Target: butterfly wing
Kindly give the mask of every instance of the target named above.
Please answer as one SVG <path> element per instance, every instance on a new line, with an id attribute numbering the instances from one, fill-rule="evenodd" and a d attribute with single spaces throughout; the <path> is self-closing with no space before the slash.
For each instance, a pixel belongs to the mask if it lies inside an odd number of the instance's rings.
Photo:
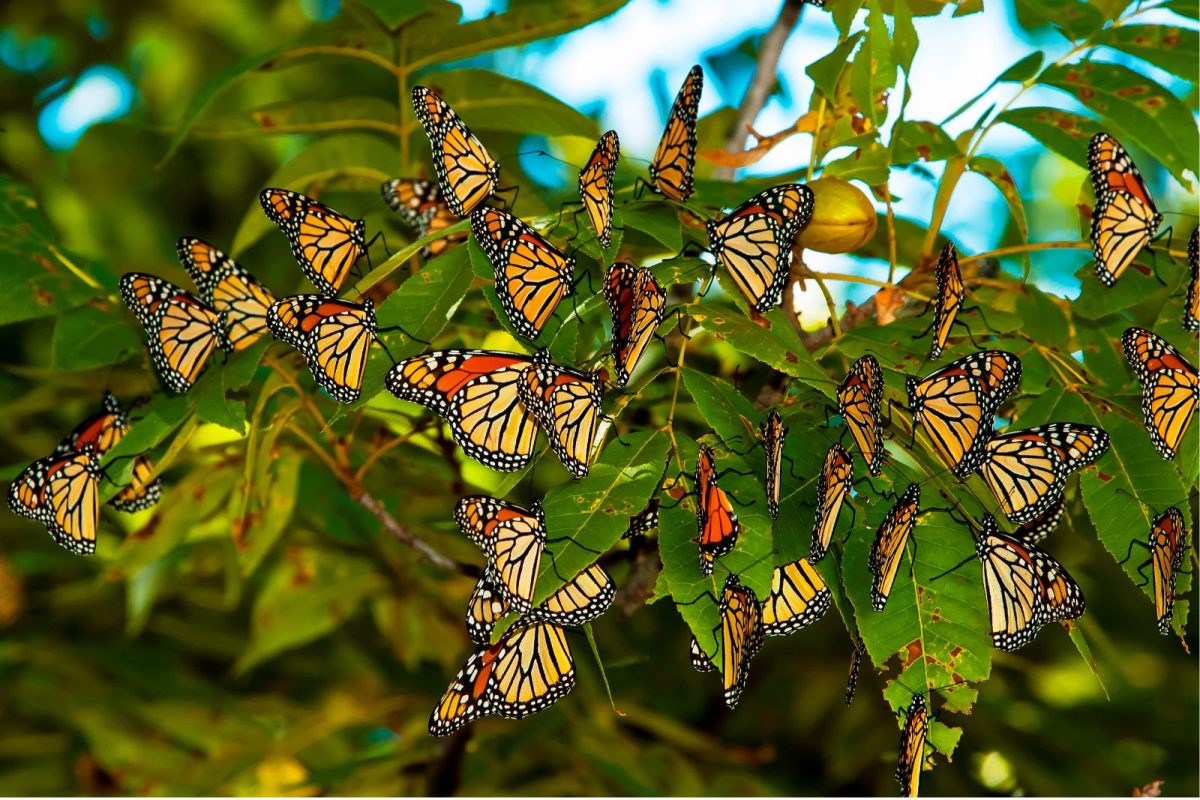
<path id="1" fill-rule="evenodd" d="M 876 611 L 882 611 L 888 600 L 910 535 L 914 527 L 919 511 L 920 490 L 918 484 L 910 484 L 894 506 L 890 510 L 878 529 L 869 556 L 869 565 L 873 578 L 871 594 L 872 606 Z"/>
<path id="2" fill-rule="evenodd" d="M 614 186 L 613 180 L 620 153 L 619 140 L 616 131 L 610 130 L 602 135 L 588 161 L 580 172 L 578 182 L 581 201 L 592 225 L 597 233 L 600 246 L 605 249 L 610 245 Z"/>
<path id="3" fill-rule="evenodd" d="M 838 412 L 845 420 L 871 474 L 877 476 L 881 474 L 884 454 L 882 430 L 881 407 L 883 388 L 883 376 L 878 362 L 872 355 L 864 355 L 853 363 L 846 378 L 837 390 Z"/>
<path id="4" fill-rule="evenodd" d="M 1160 514 L 1153 520 L 1150 535 L 1150 546 L 1157 627 L 1160 633 L 1170 635 L 1175 593 L 1176 578 L 1181 568 L 1185 550 L 1184 546 L 1187 534 L 1182 513 L 1176 508 L 1172 507 Z"/>
<path id="5" fill-rule="evenodd" d="M 175 393 L 187 392 L 206 365 L 209 356 L 220 339 L 220 322 L 217 313 L 201 301 L 168 282 L 144 273 L 127 273 L 121 278 L 120 285 L 122 300 L 146 330 L 147 346 L 156 369 L 166 385 Z"/>
<path id="6" fill-rule="evenodd" d="M 533 516 L 517 517 L 496 524 L 491 548 L 488 554 L 488 571 L 494 584 L 506 602 L 515 610 L 521 613 L 530 612 L 545 544 L 545 529 L 539 508 Z"/>
<path id="7" fill-rule="evenodd" d="M 1088 162 L 1096 197 L 1096 204 L 1092 218 L 1091 237 L 1097 275 L 1106 286 L 1114 285 L 1141 250 L 1154 236 L 1162 220 L 1139 172 L 1126 151 L 1114 138 L 1105 133 L 1097 133 L 1092 139 L 1089 149 Z"/>
<path id="8" fill-rule="evenodd" d="M 529 356 L 491 351 L 446 350 L 432 352 L 402 361 L 390 370 L 385 378 L 385 387 L 399 398 L 423 405 L 447 420 L 455 440 L 467 455 L 494 469 L 509 471 L 519 470 L 531 461 L 536 437 L 536 425 L 533 416 L 519 401 L 519 384 L 522 373 L 531 363 Z"/>
<path id="9" fill-rule="evenodd" d="M 699 672 L 704 673 L 715 671 L 716 668 L 712 661 L 701 647 L 697 639 L 693 636 L 691 639 L 689 650 L 691 663 L 694 669 Z"/>
<path id="10" fill-rule="evenodd" d="M 1160 456 L 1168 460 L 1173 458 L 1195 415 L 1200 392 L 1197 370 L 1182 354 L 1163 339 L 1150 331 L 1135 327 L 1125 330 L 1122 340 L 1125 355 L 1137 375 L 1141 389 L 1144 423 Z"/>
<path id="11" fill-rule="evenodd" d="M 1037 427 L 996 435 L 987 442 L 979 470 L 1007 517 L 1017 523 L 1025 523 L 1044 513 L 1060 500 L 1068 470 L 1063 460 L 1060 449 L 1052 445 Z"/>
<path id="12" fill-rule="evenodd" d="M 408 227 L 415 229 L 419 226 L 422 217 L 432 205 L 441 201 L 441 193 L 436 183 L 418 179 L 397 178 L 382 182 L 381 193 L 388 206 L 400 215 Z"/>
<path id="13" fill-rule="evenodd" d="M 606 271 L 604 293 L 612 316 L 612 349 L 618 386 L 625 386 L 663 318 L 666 298 L 665 292 L 658 283 L 649 269 L 635 267 L 625 262 L 616 262 Z"/>
<path id="14" fill-rule="evenodd" d="M 595 620 L 607 610 L 615 597 L 616 587 L 609 575 L 597 564 L 593 563 L 532 611 L 531 618 L 543 620 L 564 626 L 580 626 Z"/>
<path id="15" fill-rule="evenodd" d="M 533 366 L 526 370 L 520 383 L 520 398 L 523 405 L 532 412 L 549 439 L 552 449 L 563 464 L 575 477 L 585 477 L 588 473 L 602 414 L 602 385 L 598 377 L 550 364 L 545 351 L 539 351 Z"/>
<path id="16" fill-rule="evenodd" d="M 507 718 L 521 719 L 549 707 L 571 691 L 575 683 L 575 672 L 573 658 L 563 628 L 544 621 L 532 621 L 527 624 L 519 624 L 502 639 L 490 687 L 495 713 Z"/>
<path id="17" fill-rule="evenodd" d="M 500 523 L 517 517 L 536 518 L 536 513 L 504 501 L 486 495 L 475 495 L 462 498 L 456 505 L 454 518 L 463 533 L 486 552 L 490 550 L 495 537 L 496 526 Z"/>
<path id="18" fill-rule="evenodd" d="M 268 331 L 267 312 L 276 299 L 261 283 L 221 251 L 204 241 L 193 237 L 182 237 L 177 244 L 178 259 L 191 276 L 201 294 L 201 298 L 217 313 L 221 324 L 221 345 L 223 349 L 239 351 L 249 347 Z"/>
<path id="19" fill-rule="evenodd" d="M 813 563 L 819 562 L 825 555 L 835 530 L 840 509 L 849 489 L 852 478 L 852 462 L 849 455 L 840 445 L 835 443 L 829 450 L 818 478 L 817 497 L 817 506 L 810 549 L 809 561 Z"/>
<path id="20" fill-rule="evenodd" d="M 693 191 L 693 175 L 697 145 L 696 130 L 699 103 L 703 88 L 703 70 L 696 64 L 689 72 L 673 104 L 664 130 L 649 169 L 654 189 L 668 198 L 681 202 L 686 201 Z"/>
<path id="21" fill-rule="evenodd" d="M 766 490 L 768 510 L 772 520 L 777 518 L 779 509 L 780 479 L 783 451 L 787 431 L 777 411 L 772 409 L 762 427 L 761 432 L 766 458 Z"/>
<path id="22" fill-rule="evenodd" d="M 575 262 L 573 258 L 565 256 L 534 230 L 516 217 L 498 209 L 482 208 L 471 215 L 472 233 L 494 266 L 496 290 L 509 321 L 521 336 L 535 340 L 564 297 L 571 293 Z"/>
<path id="23" fill-rule="evenodd" d="M 919 782 L 925 759 L 924 753 L 928 730 L 928 712 L 924 694 L 915 694 L 906 713 L 905 723 L 902 731 L 897 764 L 896 777 L 901 786 L 901 796 L 910 797 L 919 797 Z"/>
<path id="24" fill-rule="evenodd" d="M 763 637 L 761 608 L 752 589 L 742 586 L 734 575 L 730 574 L 726 581 L 720 606 L 722 637 L 722 669 L 725 703 L 731 709 L 735 708 L 748 680 L 750 662 L 760 647 Z"/>
<path id="25" fill-rule="evenodd" d="M 298 349 L 305 358 L 312 374 L 319 386 L 341 403 L 354 403 L 360 394 L 371 345 L 375 339 L 376 325 L 373 304 L 368 298 L 362 305 L 319 295 L 298 295 L 280 299 L 269 308 L 267 320 L 269 329 L 279 339 Z"/>
<path id="26" fill-rule="evenodd" d="M 465 619 L 466 629 L 469 637 L 476 645 L 485 647 L 490 644 L 490 638 L 496 622 L 507 614 L 509 605 L 486 573 L 477 583 L 469 599 Z"/>
<path id="27" fill-rule="evenodd" d="M 764 636 L 785 636 L 811 624 L 824 616 L 831 604 L 831 593 L 821 577 L 808 561 L 803 558 L 775 568 L 772 579 L 771 592 L 762 605 L 762 623 Z"/>
<path id="28" fill-rule="evenodd" d="M 268 218 L 278 226 L 288 239 L 294 256 L 305 274 L 322 295 L 336 296 L 345 279 L 357 262 L 366 252 L 365 227 L 363 220 L 353 220 L 302 194 L 269 187 L 260 193 L 260 202 Z"/>
<path id="29" fill-rule="evenodd" d="M 700 566 L 702 574 L 711 576 L 714 560 L 727 554 L 735 547 L 741 528 L 740 523 L 725 492 L 717 484 L 714 455 L 710 448 L 702 446 L 699 452 L 695 476 L 697 499 L 697 518 L 699 533 Z"/>
<path id="30" fill-rule="evenodd" d="M 965 295 L 965 288 L 959 268 L 956 249 L 952 243 L 948 242 L 943 249 L 935 266 L 935 278 L 937 294 L 935 298 L 933 336 L 930 353 L 930 360 L 939 359 L 947 344 L 951 330 L 959 312 Z"/>
<path id="31" fill-rule="evenodd" d="M 153 476 L 153 462 L 145 456 L 140 456 L 133 460 L 130 483 L 119 490 L 110 502 L 115 510 L 125 513 L 135 513 L 152 507 L 158 503 L 161 498 L 161 481 Z"/>
<path id="32" fill-rule="evenodd" d="M 412 91 L 413 108 L 431 144 L 433 161 L 441 192 L 451 212 L 459 217 L 466 217 L 494 192 L 498 185 L 499 167 L 481 143 L 447 103 L 425 87 L 417 86 Z"/>
<path id="33" fill-rule="evenodd" d="M 94 553 L 99 512 L 99 483 L 100 475 L 98 457 L 94 451 L 87 451 L 52 455 L 34 462 L 21 472 L 11 485 L 8 494 L 9 507 L 16 513 L 36 520 L 44 525 L 56 543 L 73 553 L 86 556 Z"/>
<path id="34" fill-rule="evenodd" d="M 1186 330 L 1194 332 L 1200 331 L 1200 227 L 1193 230 L 1188 247 L 1188 263 L 1190 275 L 1183 318 L 1183 326 Z"/>

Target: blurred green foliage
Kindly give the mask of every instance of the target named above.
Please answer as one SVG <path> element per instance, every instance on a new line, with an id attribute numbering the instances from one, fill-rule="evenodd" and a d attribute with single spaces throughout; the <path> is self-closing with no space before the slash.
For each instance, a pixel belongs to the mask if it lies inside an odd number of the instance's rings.
<path id="1" fill-rule="evenodd" d="M 921 784 L 928 794 L 1124 794 L 1160 779 L 1167 794 L 1197 793 L 1198 704 L 1196 638 L 1181 600 L 1172 637 L 1159 637 L 1134 561 L 1119 567 L 1130 540 L 1146 538 L 1150 516 L 1117 489 L 1135 492 L 1156 510 L 1177 502 L 1195 524 L 1197 425 L 1173 464 L 1157 458 L 1141 425 L 1136 385 L 1118 347 L 1129 323 L 1152 328 L 1196 359 L 1196 344 L 1179 330 L 1185 274 L 1179 254 L 1157 245 L 1110 291 L 1085 274 L 1081 296 L 1070 304 L 1002 274 L 974 290 L 999 347 L 1021 354 L 1026 377 L 1005 414 L 1021 427 L 1062 419 L 1101 424 L 1113 437 L 1112 451 L 1068 485 L 1067 519 L 1045 544 L 1083 586 L 1089 610 L 1069 637 L 1052 625 L 1017 655 L 992 651 L 976 566 L 934 585 L 928 579 L 971 554 L 967 531 L 936 511 L 921 517 L 915 570 L 902 569 L 886 612 L 867 609 L 866 548 L 889 503 L 858 494 L 848 544 L 820 563 L 838 609 L 810 629 L 766 645 L 736 713 L 725 711 L 716 681 L 688 667 L 688 636 L 710 630 L 716 613 L 710 605 L 674 606 L 712 586 L 697 576 L 690 501 L 665 511 L 657 542 L 617 543 L 626 520 L 595 509 L 640 509 L 662 478 L 691 470 L 697 437 L 748 438 L 768 405 L 782 403 L 791 434 L 779 522 L 758 507 L 742 508 L 743 540 L 717 571 L 736 569 L 763 594 L 773 549 L 781 560 L 806 553 L 816 472 L 825 453 L 824 409 L 849 360 L 873 351 L 885 362 L 888 399 L 903 399 L 903 374 L 921 366 L 920 305 L 886 289 L 874 298 L 880 320 L 855 319 L 841 335 L 801 330 L 781 309 L 751 321 L 736 290 L 695 297 L 703 262 L 686 258 L 655 266 L 693 339 L 669 333 L 668 361 L 656 344 L 627 392 L 606 404 L 624 443 L 610 439 L 588 479 L 573 483 L 551 457 L 526 472 L 500 476 L 459 457 L 440 426 L 380 390 L 387 358 L 373 352 L 362 402 L 344 409 L 318 393 L 290 350 L 266 342 L 213 365 L 186 397 L 154 396 L 111 458 L 149 450 L 164 472 L 165 501 L 134 518 L 104 510 L 98 552 L 90 560 L 69 556 L 26 520 L 0 516 L 0 709 L 0 792 L 7 794 L 891 794 L 898 721 L 908 691 L 876 670 L 915 686 L 944 685 L 952 673 L 979 684 L 933 701 L 945 713 L 930 735 L 941 767 Z M 188 285 L 173 256 L 177 237 L 195 234 L 225 247 L 280 296 L 301 287 L 299 269 L 258 208 L 257 190 L 272 184 L 310 193 L 386 232 L 394 255 L 378 256 L 356 288 L 382 297 L 378 319 L 445 346 L 519 347 L 498 307 L 487 261 L 472 243 L 429 261 L 378 198 L 381 180 L 430 173 L 425 142 L 406 99 L 413 83 L 436 85 L 497 156 L 513 154 L 526 134 L 541 134 L 564 161 L 582 163 L 602 126 L 537 89 L 485 70 L 492 52 L 565 33 L 611 13 L 622 0 L 513 0 L 507 13 L 460 25 L 458 8 L 444 0 L 349 0 L 333 22 L 311 23 L 293 3 L 93 2 L 56 7 L 16 0 L 0 11 L 0 28 L 54 37 L 53 78 L 99 62 L 118 64 L 136 79 L 139 101 L 129 120 L 92 128 L 71 151 L 54 155 L 39 140 L 34 119 L 45 77 L 0 72 L 4 276 L 0 276 L 4 477 L 11 478 L 97 406 L 104 385 L 129 398 L 156 388 L 135 326 L 114 296 L 120 273 L 142 269 Z M 1021 246 L 1034 187 L 1016 187 L 1003 163 L 980 149 L 995 124 L 1013 124 L 1071 160 L 1083 161 L 1088 136 L 1104 127 L 1184 181 L 1197 170 L 1195 111 L 1137 68 L 1098 61 L 1047 64 L 1034 52 L 996 78 L 1020 91 L 1041 84 L 1073 93 L 1095 118 L 1044 107 L 992 109 L 963 137 L 904 115 L 905 94 L 889 93 L 920 53 L 913 18 L 943 10 L 924 0 L 829 0 L 843 39 L 810 66 L 819 121 L 810 172 L 860 180 L 882 199 L 891 170 L 945 164 L 931 221 L 886 223 L 858 254 L 916 267 L 901 285 L 927 297 L 940 223 L 961 175 L 979 172 L 1004 195 L 1011 218 L 1005 245 Z M 544 497 L 551 532 L 601 551 L 621 590 L 616 607 L 592 627 L 605 675 L 577 637 L 578 688 L 551 710 L 519 723 L 488 720 L 445 742 L 427 736 L 427 714 L 469 651 L 461 620 L 471 576 L 431 564 L 387 527 L 394 524 L 458 564 L 480 560 L 449 518 L 455 500 L 466 491 Z M 1020 0 L 1022 25 L 1057 30 L 1087 55 L 1114 49 L 1195 83 L 1196 31 L 1142 22 L 1123 3 Z M 614 254 L 647 264 L 703 237 L 692 216 L 665 205 L 626 202 L 643 163 L 626 153 L 612 248 L 579 241 L 580 266 L 596 283 Z M 907 420 L 897 411 L 883 490 L 923 479 L 926 507 L 950 493 L 976 516 L 993 506 L 977 477 L 961 487 L 936 474 L 926 440 L 907 449 Z M 545 340 L 558 360 L 579 364 L 606 344 L 604 301 L 582 290 L 576 320 Z M 519 210 L 562 242 L 573 228 L 553 218 L 567 194 L 537 188 L 508 157 L 503 182 L 522 185 Z M 702 159 L 694 205 L 709 213 L 804 172 L 724 183 Z M 743 500 L 762 496 L 760 458 L 721 449 L 726 489 Z M 853 707 L 842 704 L 852 629 L 862 632 L 870 656 Z M 727 109 L 700 120 L 700 150 L 719 149 L 733 120 Z M 567 547 L 556 565 L 567 574 L 596 558 L 588 549 Z M 396 333 L 384 339 L 398 358 L 423 348 Z M 93 13 L 111 24 L 97 41 L 85 24 Z M 1194 21 L 1195 2 L 1162 4 Z M 539 597 L 561 583 L 547 564 Z"/>

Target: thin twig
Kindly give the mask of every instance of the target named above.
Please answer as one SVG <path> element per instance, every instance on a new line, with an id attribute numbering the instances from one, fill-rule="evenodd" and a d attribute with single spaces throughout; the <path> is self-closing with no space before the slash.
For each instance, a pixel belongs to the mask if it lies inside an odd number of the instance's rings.
<path id="1" fill-rule="evenodd" d="M 447 570 L 461 571 L 460 565 L 455 561 L 442 554 L 427 543 L 414 535 L 412 531 L 393 517 L 383 505 L 362 487 L 348 485 L 352 498 L 379 520 L 383 527 L 397 539 L 422 553 L 434 564 Z"/>
<path id="2" fill-rule="evenodd" d="M 739 107 L 737 119 L 727 139 L 725 151 L 736 154 L 743 152 L 748 128 L 754 123 L 777 79 L 778 62 L 786 42 L 799 20 L 803 4 L 802 0 L 785 0 L 778 17 L 761 42 L 756 71 Z M 715 178 L 727 180 L 732 179 L 735 167 L 719 167 L 715 172 Z"/>

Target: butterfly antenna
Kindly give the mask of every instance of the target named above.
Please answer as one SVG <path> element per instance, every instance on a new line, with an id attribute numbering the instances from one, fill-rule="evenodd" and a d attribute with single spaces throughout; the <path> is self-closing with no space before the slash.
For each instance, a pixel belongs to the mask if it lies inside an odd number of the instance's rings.
<path id="1" fill-rule="evenodd" d="M 430 346 L 432 342 L 419 338 L 400 325 L 394 325 L 390 326 L 376 328 L 376 334 L 391 332 L 400 332 L 407 338 L 411 340 L 425 345 Z M 377 335 L 376 340 L 380 341 Z"/>

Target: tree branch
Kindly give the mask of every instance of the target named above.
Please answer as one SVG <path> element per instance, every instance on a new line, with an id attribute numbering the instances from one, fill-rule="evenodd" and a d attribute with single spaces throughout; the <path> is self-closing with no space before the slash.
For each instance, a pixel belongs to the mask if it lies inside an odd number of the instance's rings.
<path id="1" fill-rule="evenodd" d="M 433 563 L 445 569 L 453 571 L 461 571 L 460 564 L 444 555 L 422 540 L 416 537 L 411 530 L 401 523 L 387 511 L 383 504 L 371 495 L 362 486 L 348 485 L 353 499 L 379 520 L 385 529 L 400 541 L 412 547 L 420 552 Z"/>
<path id="2" fill-rule="evenodd" d="M 802 0 L 784 0 L 779 16 L 762 40 L 755 74 L 738 109 L 738 117 L 727 139 L 725 150 L 730 153 L 741 153 L 744 149 L 748 128 L 753 124 L 764 104 L 776 79 L 778 63 L 783 47 L 799 20 L 803 4 Z M 731 180 L 735 171 L 734 167 L 720 167 L 714 172 L 717 179 Z"/>

